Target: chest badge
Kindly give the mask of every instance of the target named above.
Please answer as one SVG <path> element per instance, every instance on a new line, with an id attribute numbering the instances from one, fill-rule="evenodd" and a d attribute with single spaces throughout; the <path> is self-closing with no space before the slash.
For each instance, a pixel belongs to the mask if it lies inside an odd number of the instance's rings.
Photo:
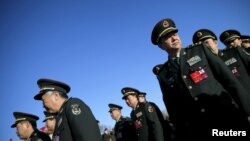
<path id="1" fill-rule="evenodd" d="M 189 65 L 190 66 L 191 66 L 201 61 L 201 58 L 197 55 L 193 57 L 191 57 L 191 58 L 187 60 L 187 62 Z"/>
<path id="2" fill-rule="evenodd" d="M 208 76 L 208 75 L 203 68 L 190 74 L 190 76 L 195 84 L 196 83 L 197 83 L 207 78 Z"/>

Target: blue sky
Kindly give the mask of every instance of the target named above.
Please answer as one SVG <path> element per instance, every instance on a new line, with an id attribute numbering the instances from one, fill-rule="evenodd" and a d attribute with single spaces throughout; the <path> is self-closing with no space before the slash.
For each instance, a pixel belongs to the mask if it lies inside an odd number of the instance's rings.
<path id="1" fill-rule="evenodd" d="M 155 24 L 160 20 L 164 18 L 172 18 L 176 23 L 183 42 L 183 47 L 189 45 L 192 40 L 193 33 L 200 28 L 208 28 L 215 32 L 218 37 L 224 30 L 231 29 L 237 29 L 243 34 L 250 34 L 250 12 L 248 0 L 214 0 L 206 1 L 190 0 L 182 1 L 178 0 L 172 1 L 167 0 L 163 1 L 153 1 L 149 2 L 141 0 L 129 0 L 125 1 L 117 0 L 102 1 L 86 0 L 63 1 L 35 0 L 0 0 L 0 64 L 1 68 L 0 79 L 1 98 L 0 106 L 2 112 L 0 118 L 1 123 L 0 140 L 6 141 L 13 137 L 14 141 L 18 140 L 14 129 L 10 128 L 11 124 L 15 121 L 12 112 L 17 111 L 32 113 L 39 116 L 38 127 L 43 126 L 42 120 L 44 119 L 42 104 L 41 101 L 36 101 L 32 98 L 39 91 L 36 82 L 39 78 L 49 78 L 59 80 L 67 83 L 72 87 L 69 96 L 81 98 L 92 110 L 95 116 L 101 123 L 112 127 L 115 123 L 111 118 L 108 112 L 108 103 L 115 103 L 123 106 L 123 115 L 129 116 L 131 110 L 122 99 L 121 88 L 128 86 L 134 87 L 146 92 L 148 100 L 155 102 L 163 111 L 165 109 L 157 79 L 152 72 L 152 67 L 157 64 L 166 62 L 167 54 L 152 44 L 150 39 L 152 30 Z M 219 43 L 220 48 L 224 48 L 223 44 Z"/>

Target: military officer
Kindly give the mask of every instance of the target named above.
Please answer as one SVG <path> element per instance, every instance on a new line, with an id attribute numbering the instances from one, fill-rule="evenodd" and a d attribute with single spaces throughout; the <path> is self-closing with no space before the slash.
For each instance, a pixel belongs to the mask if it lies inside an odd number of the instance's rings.
<path id="1" fill-rule="evenodd" d="M 221 33 L 220 37 L 220 41 L 227 47 L 225 48 L 232 48 L 241 47 L 241 42 L 242 44 L 241 37 L 241 33 L 239 31 L 232 29 L 228 29 L 230 30 L 227 30 Z"/>
<path id="2" fill-rule="evenodd" d="M 234 75 L 240 82 L 247 91 L 249 95 L 250 93 L 250 89 L 249 85 L 250 81 L 250 70 L 247 68 L 250 68 L 250 54 L 245 51 L 244 48 L 240 48 L 239 47 L 235 48 L 229 48 L 223 49 L 219 55 L 218 56 L 224 61 L 226 65 L 231 71 Z M 200 29 L 196 31 L 193 36 L 193 43 L 197 43 L 197 42 L 201 41 L 205 47 L 207 47 L 212 50 L 212 51 L 217 49 L 218 50 L 217 38 L 215 34 L 210 30 L 206 29 Z M 250 115 L 249 118 L 250 120 Z"/>
<path id="3" fill-rule="evenodd" d="M 137 135 L 139 141 L 164 141 L 164 134 L 162 124 L 158 116 L 154 107 L 149 103 L 148 102 L 144 103 L 139 103 L 138 96 L 139 92 L 140 93 L 137 89 L 129 87 L 123 87 L 121 91 L 123 95 L 122 99 L 124 99 L 125 100 L 127 105 L 133 109 L 131 112 L 131 119 L 133 120 L 135 129 L 136 129 Z"/>
<path id="4" fill-rule="evenodd" d="M 219 56 L 225 63 L 234 75 L 241 83 L 250 95 L 250 89 L 249 85 L 250 81 L 250 70 L 247 68 L 250 68 L 250 54 L 245 51 L 244 52 L 244 48 L 225 48 L 227 49 L 223 49 Z M 218 50 L 217 38 L 215 34 L 210 30 L 206 29 L 200 29 L 195 32 L 193 36 L 193 43 L 196 43 L 200 41 L 202 42 L 204 46 L 210 48 L 215 48 L 211 50 Z"/>
<path id="5" fill-rule="evenodd" d="M 215 55 L 206 47 L 199 43 L 186 48 L 182 48 L 181 40 L 178 34 L 178 30 L 173 20 L 168 18 L 159 21 L 154 27 L 152 33 L 151 40 L 154 45 L 156 45 L 168 54 L 168 60 L 160 69 L 156 74 L 163 94 L 163 100 L 164 102 L 170 117 L 170 121 L 172 121 L 175 127 L 176 134 L 176 138 L 195 139 L 206 139 L 212 136 L 212 129 L 225 130 L 247 130 L 246 124 L 248 124 L 245 114 L 250 114 L 250 103 L 248 102 L 250 99 L 246 91 L 226 66 L 222 60 Z"/>
<path id="6" fill-rule="evenodd" d="M 193 38 L 192 39 L 194 44 L 200 42 L 206 47 L 210 49 L 213 53 L 220 56 L 221 54 L 221 52 L 218 47 L 217 35 L 216 37 L 215 33 L 208 29 L 201 29 L 197 30 L 193 35 Z"/>
<path id="7" fill-rule="evenodd" d="M 245 49 L 249 54 L 250 52 L 250 36 L 248 35 L 242 35 L 241 37 L 242 43 L 241 45 L 244 49 L 245 47 Z"/>
<path id="8" fill-rule="evenodd" d="M 116 122 L 114 129 L 116 140 L 117 141 L 137 141 L 137 139 L 136 132 L 134 127 L 133 122 L 129 117 L 126 117 L 122 116 L 121 109 L 122 111 L 122 106 L 116 104 L 110 103 L 109 105 L 108 103 L 109 109 L 109 113 L 111 114 L 112 120 L 113 118 Z"/>
<path id="9" fill-rule="evenodd" d="M 14 112 L 13 114 L 16 120 L 14 124 L 10 127 L 13 128 L 17 127 L 16 128 L 16 132 L 18 137 L 23 140 L 28 141 L 51 141 L 50 137 L 46 134 L 42 132 L 37 129 L 37 126 L 36 121 L 40 118 L 35 115 L 30 114 L 21 112 Z"/>
<path id="10" fill-rule="evenodd" d="M 45 119 L 42 121 L 45 122 L 47 130 L 46 132 L 50 137 L 52 140 L 54 129 L 55 129 L 56 119 L 57 113 L 52 113 L 45 111 L 44 110 Z"/>
<path id="11" fill-rule="evenodd" d="M 165 120 L 162 113 L 160 109 L 154 102 L 148 101 L 147 101 L 146 96 L 147 93 L 146 92 L 142 92 L 140 91 L 138 95 L 138 99 L 140 103 L 145 103 L 149 102 L 148 103 L 153 106 L 157 114 L 162 125 L 164 131 L 164 135 L 165 141 L 173 140 L 174 138 L 174 130 L 171 123 L 170 122 L 167 118 Z"/>
<path id="12" fill-rule="evenodd" d="M 38 79 L 37 83 L 40 89 L 39 93 L 33 97 L 36 100 L 42 100 L 45 108 L 49 112 L 54 113 L 58 113 L 56 120 L 55 130 L 53 134 L 53 140 L 59 141 L 101 141 L 101 135 L 95 118 L 90 108 L 81 100 L 77 98 L 68 98 L 68 94 L 70 90 L 70 86 L 62 82 L 54 80 L 48 79 Z"/>

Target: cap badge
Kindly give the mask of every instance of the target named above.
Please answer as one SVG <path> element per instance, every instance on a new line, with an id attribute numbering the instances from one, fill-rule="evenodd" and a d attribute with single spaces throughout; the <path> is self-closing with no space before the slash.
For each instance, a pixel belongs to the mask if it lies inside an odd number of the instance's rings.
<path id="1" fill-rule="evenodd" d="M 197 32 L 197 34 L 196 34 L 199 39 L 202 35 L 202 32 Z"/>
<path id="2" fill-rule="evenodd" d="M 165 28 L 169 26 L 169 22 L 165 20 L 164 22 L 163 20 L 162 26 Z"/>

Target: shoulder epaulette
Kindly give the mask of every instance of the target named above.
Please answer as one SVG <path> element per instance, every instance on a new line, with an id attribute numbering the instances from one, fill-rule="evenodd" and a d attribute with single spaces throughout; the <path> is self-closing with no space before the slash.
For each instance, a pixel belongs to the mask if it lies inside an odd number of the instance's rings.
<path id="1" fill-rule="evenodd" d="M 250 56 L 250 53 L 248 52 L 244 49 L 242 50 L 246 55 Z"/>
<path id="2" fill-rule="evenodd" d="M 152 70 L 155 75 L 158 75 L 160 71 L 164 64 L 159 64 L 155 66 L 154 66 Z"/>
<path id="3" fill-rule="evenodd" d="M 200 40 L 199 42 L 192 44 L 189 45 L 185 48 L 191 48 L 196 47 L 202 45 L 202 42 Z"/>

